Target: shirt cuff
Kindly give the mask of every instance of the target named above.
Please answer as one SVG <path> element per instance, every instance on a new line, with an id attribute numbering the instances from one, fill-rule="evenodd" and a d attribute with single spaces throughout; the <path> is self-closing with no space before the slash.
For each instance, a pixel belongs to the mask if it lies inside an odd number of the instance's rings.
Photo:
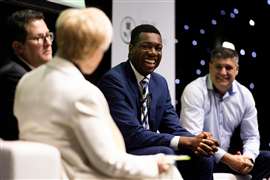
<path id="1" fill-rule="evenodd" d="M 218 150 L 215 154 L 215 159 L 216 163 L 220 163 L 219 162 L 222 158 L 227 152 L 224 150 L 220 148 L 218 148 Z"/>
<path id="2" fill-rule="evenodd" d="M 170 148 L 171 146 L 174 150 L 178 150 L 178 145 L 180 137 L 181 136 L 176 136 L 172 138 L 170 142 Z"/>

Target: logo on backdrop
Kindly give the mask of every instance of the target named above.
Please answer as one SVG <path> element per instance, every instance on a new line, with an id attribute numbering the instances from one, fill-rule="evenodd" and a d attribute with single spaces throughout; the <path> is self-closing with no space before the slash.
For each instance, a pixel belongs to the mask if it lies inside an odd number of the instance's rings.
<path id="1" fill-rule="evenodd" d="M 129 44 L 131 36 L 131 31 L 136 25 L 135 20 L 131 17 L 129 16 L 127 16 L 123 18 L 120 24 L 120 36 L 123 42 L 127 44 Z"/>

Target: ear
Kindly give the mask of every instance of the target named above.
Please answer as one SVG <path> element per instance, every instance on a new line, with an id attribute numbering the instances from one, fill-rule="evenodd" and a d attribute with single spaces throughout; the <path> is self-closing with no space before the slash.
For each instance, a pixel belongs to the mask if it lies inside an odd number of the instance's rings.
<path id="1" fill-rule="evenodd" d="M 13 41 L 12 43 L 12 47 L 14 50 L 16 54 L 22 54 L 23 52 L 23 48 L 24 48 L 22 43 L 18 41 Z"/>
<path id="2" fill-rule="evenodd" d="M 239 71 L 239 66 L 237 64 L 236 71 L 236 77 L 238 75 Z"/>
<path id="3" fill-rule="evenodd" d="M 213 62 L 211 61 L 209 61 L 208 65 L 209 71 L 210 69 L 213 64 Z"/>
<path id="4" fill-rule="evenodd" d="M 135 45 L 129 44 L 129 45 L 128 49 L 129 47 L 128 56 L 129 59 L 132 58 L 133 54 L 132 56 L 133 52 L 132 51 L 134 46 Z"/>
<path id="5" fill-rule="evenodd" d="M 131 51 L 134 46 L 135 45 L 129 44 L 129 53 Z"/>

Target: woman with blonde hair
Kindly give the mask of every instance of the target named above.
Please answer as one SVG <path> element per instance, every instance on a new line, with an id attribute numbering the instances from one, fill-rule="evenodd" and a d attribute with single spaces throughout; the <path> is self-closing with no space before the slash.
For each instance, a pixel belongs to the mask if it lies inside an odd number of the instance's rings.
<path id="1" fill-rule="evenodd" d="M 121 134 L 111 117 L 107 103 L 103 95 L 99 89 L 84 78 L 83 74 L 91 74 L 97 67 L 111 42 L 113 33 L 111 23 L 107 16 L 100 10 L 96 8 L 87 8 L 83 9 L 69 9 L 62 12 L 58 18 L 56 24 L 56 40 L 58 48 L 56 55 L 50 63 L 41 66 L 23 77 L 16 89 L 15 105 L 14 110 L 19 122 L 20 134 L 20 139 L 40 142 L 49 144 L 58 148 L 61 153 L 63 165 L 68 177 L 72 179 L 171 179 L 181 179 L 181 176 L 175 167 L 167 161 L 167 156 L 161 154 L 148 156 L 137 156 L 126 153 L 125 145 Z"/>

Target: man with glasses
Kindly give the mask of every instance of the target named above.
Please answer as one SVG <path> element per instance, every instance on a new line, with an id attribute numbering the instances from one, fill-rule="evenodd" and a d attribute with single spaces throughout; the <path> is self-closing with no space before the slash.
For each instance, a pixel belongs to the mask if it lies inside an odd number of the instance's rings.
<path id="1" fill-rule="evenodd" d="M 13 110 L 14 96 L 16 86 L 21 77 L 27 72 L 49 61 L 52 57 L 52 49 L 53 33 L 48 31 L 49 30 L 44 20 L 44 15 L 40 12 L 32 10 L 21 10 L 13 13 L 8 19 L 7 24 L 8 46 L 9 46 L 8 55 L 4 63 L 0 68 L 0 81 L 1 85 L 0 94 L 0 138 L 7 140 L 14 140 L 18 139 L 19 133 L 18 128 L 17 121 L 13 114 Z"/>

